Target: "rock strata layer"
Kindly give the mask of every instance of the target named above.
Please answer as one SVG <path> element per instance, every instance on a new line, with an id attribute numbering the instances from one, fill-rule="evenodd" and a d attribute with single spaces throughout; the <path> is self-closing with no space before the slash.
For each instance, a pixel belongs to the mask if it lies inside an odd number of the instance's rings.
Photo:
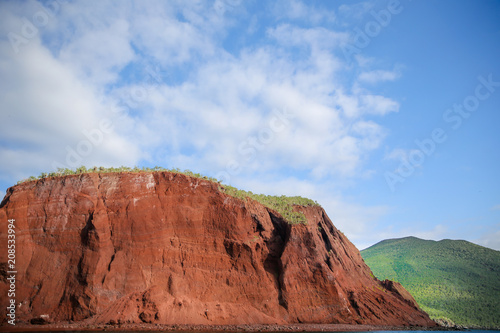
<path id="1" fill-rule="evenodd" d="M 279 213 L 253 200 L 240 200 L 222 193 L 216 183 L 169 172 L 149 173 L 96 173 L 50 178 L 24 183 L 10 188 L 0 207 L 0 245 L 7 249 L 7 221 L 14 218 L 16 234 L 16 320 L 29 323 L 74 321 L 92 324 L 152 323 L 165 324 L 266 324 L 321 323 L 387 325 L 435 326 L 401 285 L 377 280 L 363 261 L 357 249 L 332 223 L 321 207 L 294 207 L 306 215 L 307 224 L 289 225 Z M 9 287 L 7 253 L 0 250 L 0 295 L 7 295 Z M 7 298 L 2 296 L 0 312 L 5 325 L 7 318 Z"/>

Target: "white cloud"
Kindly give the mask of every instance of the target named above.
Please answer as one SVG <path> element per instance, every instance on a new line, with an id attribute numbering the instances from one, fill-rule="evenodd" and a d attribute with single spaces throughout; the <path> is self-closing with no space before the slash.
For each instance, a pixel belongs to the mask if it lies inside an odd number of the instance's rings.
<path id="1" fill-rule="evenodd" d="M 495 228 L 497 228 L 483 234 L 479 239 L 473 241 L 476 243 L 483 246 L 496 250 L 500 251 L 500 226 L 498 223 Z"/>
<path id="2" fill-rule="evenodd" d="M 391 208 L 385 205 L 373 206 L 364 206 L 359 204 L 348 202 L 345 199 L 337 198 L 337 200 L 331 200 L 323 205 L 333 223 L 340 230 L 348 237 L 350 241 L 354 243 L 359 250 L 360 250 L 383 239 L 378 235 L 376 231 L 381 219 L 390 212 Z"/>
<path id="3" fill-rule="evenodd" d="M 134 52 L 132 45 L 169 68 L 198 59 L 190 69 L 190 75 L 185 82 L 174 86 L 161 83 L 148 87 L 147 98 L 124 119 L 117 121 L 119 138 L 125 142 L 134 142 L 150 159 L 192 165 L 202 165 L 209 171 L 224 169 L 228 162 L 236 160 L 251 172 L 277 170 L 284 164 L 291 168 L 306 169 L 317 178 L 335 174 L 353 176 L 358 172 L 365 155 L 379 146 L 384 136 L 383 129 L 374 122 L 364 121 L 362 117 L 367 114 L 383 115 L 397 110 L 399 104 L 385 97 L 356 92 L 350 95 L 341 92 L 347 89 L 336 81 L 335 74 L 343 70 L 342 62 L 331 53 L 346 38 L 346 34 L 323 28 L 300 28 L 286 23 L 268 29 L 268 35 L 277 40 L 279 45 L 271 44 L 242 49 L 238 56 L 232 56 L 220 47 L 213 34 L 224 27 L 223 23 L 212 24 L 218 19 L 214 11 L 201 15 L 206 8 L 199 3 L 181 8 L 185 20 L 179 20 L 178 4 L 119 6 L 114 3 L 100 5 L 94 11 L 86 7 L 78 13 L 79 3 L 70 3 L 58 22 L 64 26 L 74 19 L 74 28 L 67 43 L 61 43 L 58 65 L 77 75 L 81 83 L 88 91 L 87 101 L 92 101 L 95 91 L 102 91 L 110 83 L 119 83 L 121 87 L 112 89 L 113 96 L 123 96 L 137 88 L 137 82 L 120 81 L 118 72 L 141 55 Z M 271 141 L 265 138 L 273 110 L 286 110 L 294 115 L 284 130 L 274 134 Z M 270 142 L 253 148 L 251 161 L 242 152 L 242 145 L 252 138 Z M 96 101 L 92 112 L 82 110 L 78 111 L 85 119 L 101 113 L 103 105 Z M 304 49 L 298 59 L 290 59 L 294 47 Z M 89 126 L 73 116 L 68 122 L 75 121 L 80 127 Z M 338 104 L 347 113 L 351 113 L 349 121 L 343 118 Z M 338 92 L 339 99 L 335 100 L 329 96 Z M 306 6 L 299 2 L 294 2 L 293 6 Z M 51 94 L 51 98 L 60 99 L 57 95 Z"/>
<path id="4" fill-rule="evenodd" d="M 391 112 L 399 112 L 399 103 L 389 98 L 383 96 L 367 94 L 365 91 L 354 91 L 353 94 L 346 94 L 343 89 L 338 89 L 335 93 L 334 99 L 336 103 L 342 110 L 345 115 L 350 118 L 357 118 L 366 115 L 374 115 L 383 116 Z"/>
<path id="5" fill-rule="evenodd" d="M 368 68 L 368 67 L 373 65 L 376 61 L 377 60 L 372 57 L 368 57 L 362 54 L 356 54 L 355 53 L 354 58 L 361 69 L 362 68 Z"/>
<path id="6" fill-rule="evenodd" d="M 368 207 L 350 202 L 324 184 L 325 180 L 346 182 L 366 174 L 363 163 L 371 152 L 379 148 L 385 136 L 385 129 L 375 120 L 367 120 L 367 116 L 382 116 L 398 111 L 399 103 L 389 98 L 351 87 L 342 80 L 352 69 L 336 56 L 339 45 L 348 38 L 348 34 L 323 27 L 304 28 L 293 24 L 294 19 L 312 23 L 334 19 L 332 13 L 294 1 L 283 17 L 293 20 L 268 26 L 262 40 L 232 52 L 225 50 L 223 41 L 234 21 L 229 12 L 243 11 L 244 2 L 221 9 L 204 2 L 105 2 L 92 6 L 77 1 L 66 3 L 48 25 L 15 57 L 7 41 L 0 44 L 0 98 L 6 111 L 6 120 L 0 124 L 0 139 L 7 144 L 0 151 L 3 162 L 1 172 L 10 179 L 50 170 L 54 161 L 64 164 L 68 156 L 67 147 L 74 149 L 86 138 L 81 131 L 98 128 L 101 119 L 110 119 L 114 127 L 81 163 L 88 165 L 132 165 L 147 162 L 164 166 L 186 168 L 214 175 L 221 171 L 229 172 L 228 164 L 239 163 L 240 173 L 231 171 L 232 182 L 245 188 L 273 194 L 293 194 L 315 198 L 323 204 L 335 224 L 356 242 L 363 242 L 363 233 L 389 211 L 385 206 Z M 151 64 L 168 73 L 169 78 L 152 81 L 138 73 L 143 63 Z M 7 11 L 2 16 L 8 26 L 27 13 Z M 138 101 L 122 100 L 134 92 L 143 90 L 146 94 Z M 113 112 L 118 101 L 125 110 L 120 115 Z"/>
<path id="7" fill-rule="evenodd" d="M 305 168 L 317 173 L 319 169 L 327 170 L 331 173 L 352 174 L 357 170 L 363 154 L 378 147 L 383 137 L 383 130 L 374 122 L 361 121 L 355 122 L 351 129 L 341 119 L 337 110 L 328 105 L 321 104 L 305 94 L 297 85 L 280 82 L 279 75 L 270 63 L 253 64 L 242 59 L 236 59 L 230 64 L 225 63 L 213 64 L 201 70 L 196 81 L 177 87 L 160 87 L 151 99 L 155 104 L 152 108 L 156 110 L 153 117 L 146 116 L 141 120 L 151 124 L 146 127 L 151 128 L 161 127 L 168 130 L 157 133 L 161 136 L 165 135 L 164 146 L 178 142 L 195 147 L 210 159 L 210 163 L 220 169 L 230 161 L 235 159 L 244 164 L 246 159 L 240 148 L 249 138 L 255 138 L 263 148 L 255 148 L 253 154 L 267 163 L 244 165 L 248 167 L 263 168 L 268 171 L 280 168 L 280 164 L 285 163 L 292 168 Z M 272 139 L 259 139 L 270 127 L 269 123 L 273 115 L 273 110 L 286 110 L 294 116 L 286 122 L 286 128 L 278 133 L 272 133 Z M 168 140 L 173 134 L 175 141 Z M 181 147 L 172 145 L 173 150 Z M 203 165 L 208 165 L 204 159 Z"/>
<path id="8" fill-rule="evenodd" d="M 339 46 L 342 42 L 346 42 L 349 37 L 347 33 L 329 30 L 323 27 L 305 28 L 301 28 L 287 23 L 278 25 L 277 27 L 268 29 L 268 35 L 276 39 L 280 43 L 286 46 L 302 46 L 311 47 L 312 53 L 323 50 L 330 50 Z"/>
<path id="9" fill-rule="evenodd" d="M 449 235 L 449 230 L 447 226 L 440 224 L 437 225 L 432 228 L 434 229 L 421 231 L 416 231 L 411 234 L 418 238 L 434 240 L 440 240 L 444 238 L 448 235 Z M 410 230 L 413 228 L 409 228 Z"/>
<path id="10" fill-rule="evenodd" d="M 18 53 L 14 52 L 9 42 L 4 40 L 0 42 L 0 98 L 2 104 L 4 121 L 0 122 L 0 139 L 4 145 L 0 152 L 2 161 L 1 172 L 4 177 L 17 179 L 52 169 L 54 161 L 65 165 L 69 147 L 77 151 L 80 146 L 86 158 L 81 160 L 82 164 L 90 164 L 107 165 L 119 163 L 127 164 L 136 163 L 140 155 L 135 145 L 121 136 L 115 130 L 103 134 L 102 141 L 99 136 L 94 140 L 96 144 L 89 145 L 80 143 L 88 140 L 82 131 L 92 131 L 100 128 L 100 124 L 103 119 L 110 117 L 109 111 L 94 87 L 87 84 L 76 75 L 71 67 L 58 60 L 39 40 L 43 31 L 32 37 L 28 43 L 22 44 Z M 18 16 L 10 15 L 20 20 Z"/>
<path id="11" fill-rule="evenodd" d="M 362 107 L 367 115 L 368 114 L 380 115 L 384 115 L 391 112 L 399 112 L 399 103 L 389 98 L 383 96 L 377 95 L 364 95 L 359 99 L 361 99 Z"/>
<path id="12" fill-rule="evenodd" d="M 291 20 L 300 20 L 314 24 L 317 24 L 323 21 L 332 22 L 336 20 L 336 15 L 334 11 L 323 8 L 317 8 L 309 3 L 307 5 L 303 2 L 298 0 L 283 0 L 275 3 L 273 7 L 273 11 L 276 17 L 283 19 L 285 18 Z"/>
<path id="13" fill-rule="evenodd" d="M 133 21 L 132 28 L 137 32 L 134 38 L 134 42 L 150 56 L 152 56 L 158 61 L 165 65 L 173 66 L 185 63 L 193 59 L 194 55 L 212 55 L 215 51 L 209 37 L 202 31 L 188 22 L 180 22 L 175 17 L 149 16 L 138 15 Z"/>
<path id="14" fill-rule="evenodd" d="M 491 206 L 491 210 L 500 210 L 500 204 L 499 204 L 497 205 L 496 205 L 492 207 Z"/>
<path id="15" fill-rule="evenodd" d="M 358 76 L 358 80 L 364 83 L 375 84 L 380 82 L 393 81 L 397 80 L 401 75 L 402 74 L 398 71 L 375 70 L 373 71 L 369 71 L 363 72 Z"/>
<path id="16" fill-rule="evenodd" d="M 384 157 L 385 160 L 393 160 L 401 162 L 405 161 L 409 161 L 409 157 L 412 155 L 420 154 L 421 152 L 420 150 L 416 149 L 409 149 L 395 148 L 390 151 L 386 152 L 385 156 Z"/>
<path id="17" fill-rule="evenodd" d="M 395 148 L 388 152 L 387 151 L 384 158 L 387 160 L 393 160 L 400 161 L 407 160 L 410 152 L 407 150 L 400 148 Z"/>
<path id="18" fill-rule="evenodd" d="M 385 137 L 385 132 L 383 128 L 379 125 L 372 121 L 365 121 L 361 120 L 353 124 L 352 130 L 354 134 L 358 134 L 361 138 L 360 145 L 362 149 L 370 150 L 378 148 Z"/>
<path id="19" fill-rule="evenodd" d="M 352 4 L 344 4 L 340 5 L 338 9 L 339 15 L 342 19 L 346 19 L 351 20 L 355 19 L 358 20 L 362 19 L 368 12 L 374 8 L 376 2 L 370 1 L 365 1 Z"/>
<path id="20" fill-rule="evenodd" d="M 109 26 L 87 31 L 71 41 L 62 48 L 60 52 L 59 59 L 65 63 L 69 64 L 76 73 L 79 73 L 79 77 L 89 80 L 93 85 L 102 85 L 115 82 L 121 69 L 134 59 L 134 53 L 129 42 L 129 26 L 128 22 L 122 19 L 117 19 Z"/>

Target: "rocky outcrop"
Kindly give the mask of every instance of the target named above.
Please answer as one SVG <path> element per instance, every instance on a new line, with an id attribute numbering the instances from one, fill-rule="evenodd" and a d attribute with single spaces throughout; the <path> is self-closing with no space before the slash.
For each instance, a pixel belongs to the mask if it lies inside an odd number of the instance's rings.
<path id="1" fill-rule="evenodd" d="M 401 284 L 401 283 L 390 280 L 383 280 L 382 283 L 383 287 L 387 290 L 392 292 L 397 295 L 406 302 L 413 307 L 418 308 L 420 308 L 419 307 L 417 303 L 413 297 Z"/>
<path id="2" fill-rule="evenodd" d="M 216 183 L 169 172 L 127 173 L 87 174 L 50 178 L 24 183 L 10 188 L 0 207 L 1 236 L 0 243 L 5 250 L 7 244 L 7 219 L 15 219 L 16 239 L 16 319 L 26 322 L 41 320 L 46 322 L 83 321 L 94 323 L 233 324 L 256 323 L 357 323 L 362 324 L 435 326 L 432 321 L 410 301 L 400 287 L 395 288 L 375 279 L 352 243 L 336 229 L 321 207 L 294 207 L 305 214 L 308 224 L 290 225 L 276 212 L 252 200 L 243 201 L 222 193 Z M 5 296 L 9 287 L 7 280 L 7 251 L 0 252 L 0 293 Z M 0 311 L 2 318 L 6 318 L 7 299 L 2 297 Z"/>

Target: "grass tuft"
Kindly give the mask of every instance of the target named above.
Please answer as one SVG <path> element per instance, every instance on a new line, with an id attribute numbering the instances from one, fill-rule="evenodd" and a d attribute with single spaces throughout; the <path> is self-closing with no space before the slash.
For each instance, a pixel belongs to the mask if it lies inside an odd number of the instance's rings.
<path id="1" fill-rule="evenodd" d="M 246 201 L 249 198 L 257 201 L 281 214 L 288 223 L 293 224 L 306 223 L 306 219 L 304 214 L 300 212 L 296 212 L 292 209 L 295 205 L 304 206 L 320 206 L 316 201 L 298 196 L 291 197 L 283 196 L 273 196 L 261 194 L 255 194 L 251 192 L 238 189 L 228 185 L 222 185 L 220 180 L 187 170 L 182 171 L 177 168 L 169 169 L 157 166 L 153 168 L 144 167 L 142 168 L 136 167 L 132 168 L 123 166 L 117 168 L 111 167 L 110 168 L 100 167 L 87 168 L 84 166 L 75 169 L 61 168 L 54 172 L 48 173 L 42 173 L 37 177 L 32 176 L 17 183 L 18 184 L 45 178 L 90 173 L 109 173 L 132 172 L 170 172 L 189 176 L 217 183 L 220 191 L 233 197 L 241 199 Z"/>

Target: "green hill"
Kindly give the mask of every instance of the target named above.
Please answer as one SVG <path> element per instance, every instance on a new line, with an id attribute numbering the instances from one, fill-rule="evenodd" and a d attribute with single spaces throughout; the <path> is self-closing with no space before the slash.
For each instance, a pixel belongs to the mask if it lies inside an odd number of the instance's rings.
<path id="1" fill-rule="evenodd" d="M 448 319 L 459 325 L 470 327 L 479 327 L 500 328 L 500 252 L 490 249 L 462 240 L 446 240 L 436 241 L 424 240 L 414 237 L 385 240 L 361 251 L 362 256 L 377 278 L 394 280 L 400 282 L 414 297 L 422 309 L 428 313 L 433 319 Z"/>

